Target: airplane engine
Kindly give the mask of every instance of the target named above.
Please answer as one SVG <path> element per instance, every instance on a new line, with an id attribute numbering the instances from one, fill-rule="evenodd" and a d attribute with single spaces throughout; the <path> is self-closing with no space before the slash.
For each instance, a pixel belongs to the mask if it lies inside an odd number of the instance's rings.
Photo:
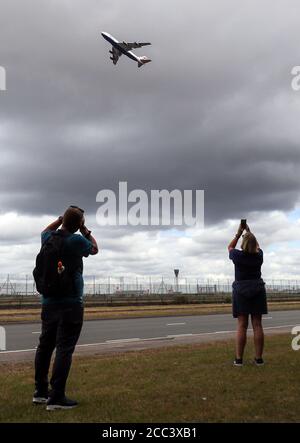
<path id="1" fill-rule="evenodd" d="M 112 57 L 109 58 L 112 60 L 114 60 L 114 58 Z"/>
<path id="2" fill-rule="evenodd" d="M 113 54 L 113 51 L 111 50 L 110 49 L 109 53 Z"/>

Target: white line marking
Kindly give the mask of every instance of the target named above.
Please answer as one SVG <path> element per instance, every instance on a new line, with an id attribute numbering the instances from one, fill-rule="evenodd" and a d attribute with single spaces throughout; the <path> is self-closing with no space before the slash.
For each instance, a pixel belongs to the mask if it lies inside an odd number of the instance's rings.
<path id="1" fill-rule="evenodd" d="M 235 330 L 231 330 L 233 331 L 218 331 L 212 332 L 202 333 L 198 333 L 192 335 L 197 336 L 214 335 L 219 334 L 234 333 L 237 331 Z"/>
<path id="2" fill-rule="evenodd" d="M 116 341 L 105 341 L 107 342 L 94 343 L 86 344 L 82 344 L 75 346 L 78 347 L 86 347 L 102 345 L 106 345 L 106 346 L 110 344 L 116 343 Z M 167 340 L 167 337 L 163 336 L 165 337 L 145 338 L 147 339 L 134 339 L 137 343 L 137 341 L 162 340 L 162 339 Z M 118 341 L 117 341 L 118 343 L 120 342 Z"/>
<path id="3" fill-rule="evenodd" d="M 237 331 L 235 330 L 230 330 L 226 331 L 219 331 L 204 333 L 192 334 L 196 336 L 201 335 L 208 335 L 219 334 L 234 333 Z M 275 329 L 291 327 L 295 326 L 293 325 L 280 325 L 282 326 L 277 326 L 265 327 L 263 328 L 264 330 Z M 248 329 L 251 331 L 251 328 Z"/>
<path id="4" fill-rule="evenodd" d="M 191 333 L 187 333 L 189 334 L 183 334 L 171 335 L 167 335 L 168 338 L 175 338 L 179 337 L 190 336 L 195 335 Z"/>
<path id="5" fill-rule="evenodd" d="M 36 350 L 36 348 L 32 349 L 28 349 L 18 350 L 5 351 L 1 351 L 0 354 L 1 356 L 1 354 L 16 353 L 27 352 L 31 352 Z"/>
<path id="6" fill-rule="evenodd" d="M 165 324 L 168 326 L 179 325 L 184 325 L 187 323 L 173 323 L 169 324 Z"/>
<path id="7" fill-rule="evenodd" d="M 174 338 L 169 336 L 170 337 L 163 336 L 165 337 L 161 337 L 149 338 L 141 339 L 141 341 L 146 341 L 161 340 L 168 340 L 172 338 Z"/>
<path id="8" fill-rule="evenodd" d="M 130 338 L 126 339 L 120 339 L 110 340 L 106 340 L 106 343 L 118 343 L 127 342 L 138 341 L 141 339 L 137 338 Z"/>
<path id="9" fill-rule="evenodd" d="M 41 332 L 42 331 L 38 331 L 36 332 L 32 332 L 32 334 L 40 334 Z"/>
<path id="10" fill-rule="evenodd" d="M 111 344 L 119 342 L 142 341 L 147 341 L 163 339 L 180 337 L 189 336 L 196 336 L 213 335 L 223 333 L 233 333 L 237 331 L 233 330 L 231 331 L 219 331 L 203 333 L 193 334 L 185 334 L 173 335 L 169 335 L 165 337 L 158 337 L 142 339 L 136 338 L 132 339 L 114 340 L 103 342 L 98 343 L 82 344 L 77 345 L 76 348 L 81 347 L 86 347 Z M 36 350 L 36 348 L 31 349 L 14 350 L 8 351 L 0 351 L 0 355 L 3 354 L 17 353 L 26 352 L 31 352 Z M 267 327 L 263 328 L 266 330 L 293 327 L 295 326 L 295 324 L 285 325 Z"/>
<path id="11" fill-rule="evenodd" d="M 282 328 L 293 327 L 296 325 L 283 325 L 279 326 L 266 327 L 263 329 L 277 329 Z"/>
<path id="12" fill-rule="evenodd" d="M 88 347 L 92 346 L 107 345 L 112 343 L 104 342 L 100 342 L 98 343 L 82 344 L 76 346 L 76 348 L 79 347 Z"/>
<path id="13" fill-rule="evenodd" d="M 264 317 L 263 320 L 269 320 L 273 318 L 274 317 Z"/>

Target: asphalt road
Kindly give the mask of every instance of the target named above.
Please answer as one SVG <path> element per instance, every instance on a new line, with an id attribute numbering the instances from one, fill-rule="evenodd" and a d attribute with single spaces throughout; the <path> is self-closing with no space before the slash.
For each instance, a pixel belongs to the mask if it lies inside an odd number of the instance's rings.
<path id="1" fill-rule="evenodd" d="M 165 346 L 170 344 L 181 343 L 201 342 L 211 340 L 228 338 L 234 334 L 237 321 L 228 314 L 220 315 L 206 315 L 174 317 L 159 317 L 85 321 L 82 332 L 76 351 L 104 352 L 118 350 L 144 349 L 148 347 L 156 347 L 159 342 Z M 40 323 L 31 324 L 14 324 L 6 325 L 6 351 L 0 351 L 0 362 L 15 359 L 25 359 L 32 358 L 37 345 L 40 332 Z M 292 327 L 300 325 L 300 311 L 295 309 L 290 311 L 274 311 L 264 317 L 264 326 L 266 331 L 271 333 L 291 331 Z"/>

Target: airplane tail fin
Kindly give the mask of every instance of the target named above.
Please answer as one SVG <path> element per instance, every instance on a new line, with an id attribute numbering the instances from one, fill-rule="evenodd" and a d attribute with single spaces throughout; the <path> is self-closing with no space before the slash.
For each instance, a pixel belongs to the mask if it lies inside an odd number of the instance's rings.
<path id="1" fill-rule="evenodd" d="M 140 67 L 147 63 L 151 62 L 151 59 L 147 58 L 149 57 L 143 56 L 141 57 L 139 57 L 138 66 L 139 67 Z"/>

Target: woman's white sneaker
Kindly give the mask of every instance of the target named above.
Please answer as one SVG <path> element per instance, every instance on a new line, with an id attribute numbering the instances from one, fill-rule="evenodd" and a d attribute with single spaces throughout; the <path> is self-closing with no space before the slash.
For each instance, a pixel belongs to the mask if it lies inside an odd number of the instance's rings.
<path id="1" fill-rule="evenodd" d="M 235 358 L 234 362 L 233 363 L 234 366 L 238 366 L 239 367 L 243 366 L 243 359 L 239 358 Z"/>

